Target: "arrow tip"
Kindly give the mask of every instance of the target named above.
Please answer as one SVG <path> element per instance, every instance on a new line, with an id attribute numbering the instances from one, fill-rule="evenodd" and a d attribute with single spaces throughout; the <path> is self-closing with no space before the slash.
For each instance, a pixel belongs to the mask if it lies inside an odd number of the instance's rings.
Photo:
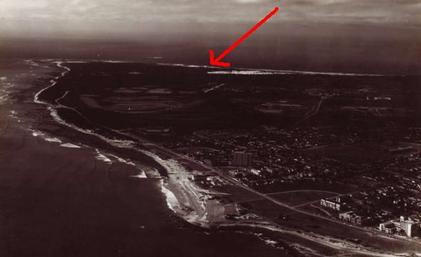
<path id="1" fill-rule="evenodd" d="M 231 66 L 231 64 L 227 62 L 222 62 L 218 59 L 220 58 L 215 58 L 215 54 L 213 50 L 209 50 L 209 62 L 211 66 L 222 67 L 227 68 Z"/>

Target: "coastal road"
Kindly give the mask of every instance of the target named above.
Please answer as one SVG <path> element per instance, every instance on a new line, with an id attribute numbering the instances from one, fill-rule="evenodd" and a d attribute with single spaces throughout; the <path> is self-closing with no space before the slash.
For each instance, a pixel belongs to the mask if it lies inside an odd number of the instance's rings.
<path id="1" fill-rule="evenodd" d="M 339 196 L 350 194 L 350 193 L 343 194 L 336 192 L 321 190 L 310 190 L 312 189 L 307 190 L 303 189 L 304 190 L 291 190 L 278 192 L 268 193 L 265 195 L 272 196 L 285 194 L 298 193 L 309 193 L 313 192 L 318 193 L 323 193 L 330 194 L 333 196 L 323 197 L 323 199 L 328 199 Z M 245 203 L 258 201 L 265 200 L 265 199 L 258 197 L 260 198 L 251 199 L 249 200 L 239 201 L 235 203 Z M 320 197 L 319 199 L 307 202 L 300 204 L 300 206 L 305 206 L 305 205 L 320 201 Z M 297 206 L 299 205 L 295 206 L 293 207 L 299 207 Z"/>

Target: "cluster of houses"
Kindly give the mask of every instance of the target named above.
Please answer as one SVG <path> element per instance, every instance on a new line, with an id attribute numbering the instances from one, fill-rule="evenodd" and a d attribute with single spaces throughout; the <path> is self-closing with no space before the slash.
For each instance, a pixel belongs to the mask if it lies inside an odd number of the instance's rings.
<path id="1" fill-rule="evenodd" d="M 320 201 L 320 205 L 328 209 L 334 210 L 335 211 L 339 213 L 339 216 L 338 216 L 340 220 L 358 225 L 364 225 L 365 219 L 364 221 L 363 217 L 350 210 L 346 208 L 345 204 L 341 201 L 341 197 L 337 196 L 337 197 L 321 199 Z"/>
<path id="2" fill-rule="evenodd" d="M 388 234 L 400 234 L 405 235 L 408 237 L 412 237 L 416 236 L 421 235 L 421 224 L 419 220 L 410 218 L 406 218 L 402 216 L 399 219 L 387 221 L 379 224 L 379 230 L 384 232 Z M 330 209 L 338 213 L 338 218 L 342 221 L 362 226 L 367 224 L 368 219 L 365 218 L 351 210 L 347 210 L 346 205 L 342 202 L 340 197 L 335 197 L 331 198 L 320 199 L 320 205 L 325 208 Z"/>

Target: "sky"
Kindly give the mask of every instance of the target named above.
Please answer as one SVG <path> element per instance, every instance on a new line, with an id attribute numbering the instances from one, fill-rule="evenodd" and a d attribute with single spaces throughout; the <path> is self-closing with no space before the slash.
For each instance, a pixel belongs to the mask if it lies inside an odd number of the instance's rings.
<path id="1" fill-rule="evenodd" d="M 280 7 L 280 12 L 228 56 L 228 60 L 240 66 L 309 70 L 334 71 L 350 71 L 371 73 L 382 72 L 412 74 L 421 72 L 421 0 L 284 0 L 280 1 L 268 0 L 0 0 L 0 57 L 20 56 L 41 57 L 105 58 L 120 59 L 130 58 L 137 59 L 147 56 L 161 56 L 168 62 L 203 64 L 208 62 L 208 50 L 213 49 L 219 54 L 247 30 L 276 6 Z"/>
<path id="2" fill-rule="evenodd" d="M 265 0 L 0 0 L 0 32 L 4 35 L 46 35 L 65 34 L 74 35 L 107 34 L 111 35 L 118 34 L 135 35 L 156 32 L 160 30 L 165 31 L 192 30 L 207 25 L 221 27 L 236 23 L 247 23 L 251 24 L 261 18 L 275 6 L 279 6 L 282 12 L 270 22 L 275 23 L 296 22 L 346 24 L 390 24 L 396 26 L 421 26 L 421 0 L 285 0 L 281 1 Z"/>

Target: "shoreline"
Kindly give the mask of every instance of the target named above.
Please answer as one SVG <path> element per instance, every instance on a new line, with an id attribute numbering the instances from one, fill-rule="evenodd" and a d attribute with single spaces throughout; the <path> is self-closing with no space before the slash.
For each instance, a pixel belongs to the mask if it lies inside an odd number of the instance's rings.
<path id="1" fill-rule="evenodd" d="M 60 124 L 68 127 L 84 134 L 94 136 L 102 140 L 106 143 L 113 147 L 133 150 L 151 158 L 162 168 L 167 171 L 167 177 L 159 176 L 162 181 L 161 186 L 161 191 L 165 197 L 168 205 L 175 214 L 189 223 L 195 225 L 205 228 L 209 228 L 212 224 L 207 219 L 207 215 L 205 203 L 202 199 L 207 199 L 210 195 L 202 193 L 205 190 L 197 190 L 196 186 L 189 180 L 187 171 L 177 161 L 170 159 L 164 160 L 155 153 L 149 151 L 136 148 L 136 142 L 129 140 L 112 139 L 90 130 L 84 129 L 69 123 L 59 116 L 55 108 L 67 108 L 77 112 L 71 108 L 58 103 L 54 100 L 56 104 L 52 104 L 46 101 L 40 100 L 40 95 L 56 85 L 60 79 L 68 74 L 72 70 L 65 65 L 63 61 L 54 61 L 57 67 L 64 70 L 61 74 L 50 81 L 51 85 L 47 86 L 36 93 L 33 99 L 34 103 L 45 105 L 50 114 L 55 121 Z M 136 165 L 132 160 L 109 153 L 103 153 L 101 159 L 107 162 L 112 161 L 106 158 L 107 155 L 112 155 L 122 162 Z M 157 178 L 156 174 L 148 175 L 151 173 L 143 171 L 142 177 Z M 179 181 L 179 176 L 184 176 L 183 181 Z M 170 175 L 176 170 L 177 176 Z M 117 131 L 112 131 L 119 134 Z"/>

